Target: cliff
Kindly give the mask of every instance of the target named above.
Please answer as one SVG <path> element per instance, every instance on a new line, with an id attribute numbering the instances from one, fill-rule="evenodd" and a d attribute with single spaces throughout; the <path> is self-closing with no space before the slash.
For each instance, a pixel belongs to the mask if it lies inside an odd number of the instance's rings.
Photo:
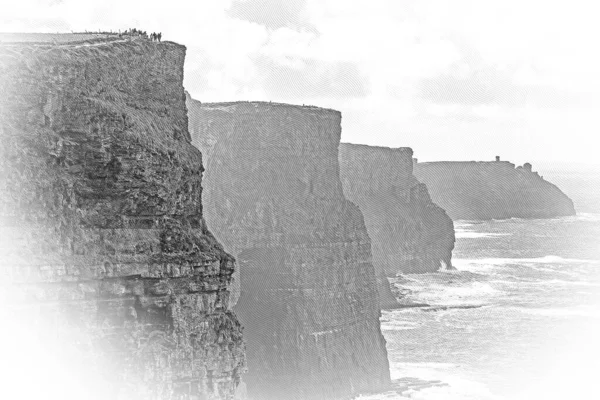
<path id="1" fill-rule="evenodd" d="M 345 194 L 352 201 L 358 204 L 364 215 L 367 229 L 372 240 L 373 259 L 376 270 L 380 273 L 380 294 L 389 299 L 387 280 L 383 274 L 434 272 L 442 268 L 452 268 L 451 259 L 455 239 L 453 223 L 444 210 L 432 202 L 426 186 L 415 179 L 412 172 L 412 148 L 391 148 L 341 143 L 339 154 L 342 180 Z M 393 306 L 393 302 L 387 301 L 388 305 Z"/>
<path id="2" fill-rule="evenodd" d="M 515 168 L 514 164 L 504 161 L 493 162 L 436 162 L 416 163 L 414 175 L 428 186 L 433 200 L 446 210 L 453 219 L 472 219 L 476 220 L 518 218 L 548 218 L 575 214 L 573 202 L 558 187 L 543 179 L 538 173 L 531 171 L 531 165 L 527 163 L 522 167 Z"/>
<path id="3" fill-rule="evenodd" d="M 370 243 L 360 210 L 345 198 L 339 176 L 338 149 L 341 132 L 341 113 L 331 110 L 282 104 L 252 102 L 204 104 L 188 99 L 188 105 L 193 143 L 200 147 L 207 160 L 207 172 L 205 180 L 205 208 L 208 222 L 215 234 L 236 256 L 240 265 L 241 297 L 235 309 L 245 328 L 244 334 L 247 341 L 248 372 L 244 377 L 250 398 L 259 400 L 278 399 L 348 399 L 359 393 L 383 389 L 390 381 L 385 342 L 380 330 L 379 311 Z"/>
<path id="4" fill-rule="evenodd" d="M 63 351 L 76 356 L 87 374 L 103 378 L 104 385 L 86 386 L 85 398 L 195 399 L 232 399 L 245 365 L 241 326 L 230 308 L 229 289 L 235 262 L 208 230 L 202 214 L 202 155 L 190 142 L 184 91 L 182 85 L 185 47 L 171 42 L 158 43 L 138 38 L 102 37 L 82 40 L 76 35 L 52 35 L 54 44 L 14 42 L 0 46 L 0 209 L 2 240 L 2 290 L 6 312 L 36 328 L 31 330 L 46 343 L 57 337 Z M 75 374 L 69 378 L 69 384 L 76 382 Z M 30 383 L 36 385 L 36 377 L 30 376 Z M 11 322 L 2 320 L 8 330 Z"/>

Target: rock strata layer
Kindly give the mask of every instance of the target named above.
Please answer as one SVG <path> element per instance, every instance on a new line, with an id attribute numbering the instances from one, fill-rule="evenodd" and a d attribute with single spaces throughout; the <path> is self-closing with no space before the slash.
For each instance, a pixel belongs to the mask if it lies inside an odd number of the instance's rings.
<path id="1" fill-rule="evenodd" d="M 575 215 L 573 202 L 559 188 L 544 179 L 537 173 L 531 170 L 531 164 L 527 163 L 515 168 L 515 164 L 505 161 L 493 162 L 436 162 L 416 163 L 415 168 L 415 176 L 427 185 L 434 201 L 444 208 L 453 219 L 468 219 L 477 220 L 519 218 L 550 218 L 560 216 Z"/>
<path id="2" fill-rule="evenodd" d="M 207 221 L 219 239 L 236 255 L 240 266 L 241 296 L 235 309 L 245 327 L 244 334 L 247 341 L 248 374 L 244 376 L 250 398 L 259 400 L 278 399 L 348 399 L 360 393 L 383 389 L 390 384 L 389 370 L 385 342 L 380 330 L 380 314 L 371 255 L 371 244 L 359 208 L 344 197 L 339 175 L 338 148 L 341 131 L 341 114 L 336 111 L 312 107 L 256 102 L 204 104 L 188 99 L 192 139 L 207 158 L 207 172 L 204 183 Z"/>
<path id="3" fill-rule="evenodd" d="M 394 302 L 389 301 L 388 284 L 384 274 L 433 272 L 445 268 L 452 268 L 451 258 L 455 240 L 453 223 L 442 208 L 433 203 L 428 193 L 427 187 L 413 176 L 412 148 L 391 148 L 341 143 L 339 154 L 342 180 L 345 194 L 352 201 L 358 204 L 364 215 L 366 226 L 372 240 L 373 262 L 380 275 L 380 292 L 384 305 L 394 306 Z"/>
<path id="4" fill-rule="evenodd" d="M 202 158 L 200 153 L 190 142 L 184 92 L 182 87 L 185 47 L 171 42 L 158 43 L 134 38 L 123 40 L 108 38 L 79 44 L 64 37 L 58 44 L 15 43 L 0 45 L 0 215 L 2 219 L 2 287 L 13 295 L 3 299 L 9 313 L 39 327 L 39 334 L 58 338 L 85 368 L 105 378 L 101 387 L 85 386 L 85 397 L 159 399 L 232 399 L 245 364 L 241 325 L 229 307 L 230 284 L 235 262 L 208 230 L 201 209 Z"/>

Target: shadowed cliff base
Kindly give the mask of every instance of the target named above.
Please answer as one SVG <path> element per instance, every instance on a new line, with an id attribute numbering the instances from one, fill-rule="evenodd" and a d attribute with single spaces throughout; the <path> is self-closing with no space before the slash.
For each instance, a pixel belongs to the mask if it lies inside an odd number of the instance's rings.
<path id="1" fill-rule="evenodd" d="M 360 393 L 382 390 L 390 384 L 386 347 L 380 328 L 375 276 L 371 258 L 371 246 L 360 209 L 344 197 L 339 174 L 338 149 L 341 131 L 341 116 L 339 112 L 315 107 L 261 102 L 247 102 L 203 104 L 188 97 L 192 142 L 201 149 L 207 161 L 204 198 L 207 220 L 216 235 L 237 258 L 240 266 L 241 295 L 235 309 L 244 325 L 248 356 L 248 372 L 244 377 L 250 398 L 263 400 L 274 399 L 348 399 Z"/>
<path id="2" fill-rule="evenodd" d="M 519 218 L 550 218 L 562 216 L 575 215 L 575 209 L 572 201 L 557 187 L 532 170 L 531 164 L 527 163 L 518 167 L 509 162 L 499 160 L 490 162 L 434 162 L 416 163 L 414 169 L 416 177 L 427 185 L 433 199 L 444 208 L 453 219 L 466 219 L 477 220 Z"/>
<path id="3" fill-rule="evenodd" d="M 231 399 L 246 365 L 240 324 L 230 308 L 230 284 L 235 262 L 207 229 L 201 210 L 202 157 L 190 142 L 182 81 L 185 47 L 170 42 L 156 43 L 139 37 L 126 40 L 100 40 L 90 44 L 32 44 L 31 40 L 0 45 L 0 189 L 1 238 L 3 311 L 27 327 L 36 340 L 58 350 L 47 371 L 48 375 L 63 367 L 62 361 L 76 360 L 57 382 L 69 387 L 83 373 L 93 382 L 83 385 L 79 398 L 184 399 Z M 40 382 L 34 375 L 28 375 L 29 382 Z"/>

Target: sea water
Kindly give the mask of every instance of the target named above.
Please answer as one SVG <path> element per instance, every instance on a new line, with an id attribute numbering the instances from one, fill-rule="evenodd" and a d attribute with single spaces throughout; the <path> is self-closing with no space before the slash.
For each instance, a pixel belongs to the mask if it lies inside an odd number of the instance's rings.
<path id="1" fill-rule="evenodd" d="M 475 399 L 600 399 L 600 213 L 582 212 L 576 216 L 551 219 L 513 219 L 497 221 L 455 221 L 457 240 L 453 258 L 457 270 L 426 274 L 407 274 L 391 280 L 407 299 L 420 303 L 428 303 L 430 307 L 382 311 L 382 330 L 387 342 L 393 388 L 389 392 L 366 396 L 360 399 Z"/>

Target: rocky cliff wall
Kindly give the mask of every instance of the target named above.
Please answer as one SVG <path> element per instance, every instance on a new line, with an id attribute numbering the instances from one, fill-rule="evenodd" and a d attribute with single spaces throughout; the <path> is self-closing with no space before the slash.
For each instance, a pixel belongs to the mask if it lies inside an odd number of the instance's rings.
<path id="1" fill-rule="evenodd" d="M 442 268 L 452 268 L 451 257 L 455 239 L 453 223 L 444 210 L 432 202 L 425 185 L 416 180 L 412 172 L 412 148 L 391 148 L 341 143 L 339 153 L 342 180 L 345 194 L 352 201 L 358 204 L 364 215 L 367 229 L 372 240 L 373 258 L 376 269 L 387 274 L 432 272 Z M 381 294 L 390 298 L 385 293 L 386 282 L 382 276 L 383 286 L 380 290 Z"/>
<path id="2" fill-rule="evenodd" d="M 44 339 L 57 338 L 63 349 L 73 353 L 87 372 L 104 378 L 100 386 L 84 385 L 84 398 L 193 399 L 232 399 L 245 365 L 241 326 L 229 306 L 229 288 L 235 262 L 208 230 L 201 211 L 202 155 L 190 142 L 184 92 L 182 85 L 185 47 L 171 42 L 157 43 L 135 38 L 124 40 L 113 38 L 96 42 L 58 45 L 8 44 L 0 46 L 0 193 L 3 301 L 13 318 L 37 327 L 35 331 Z"/>
<path id="3" fill-rule="evenodd" d="M 385 342 L 380 331 L 379 312 L 370 242 L 360 209 L 344 197 L 339 176 L 338 149 L 341 131 L 339 112 L 320 108 L 255 102 L 239 103 L 203 104 L 189 99 L 190 127 L 194 143 L 206 154 L 205 207 L 208 222 L 215 234 L 238 258 L 241 277 L 241 297 L 235 309 L 245 327 L 244 334 L 247 341 L 248 374 L 244 376 L 251 399 L 347 399 L 359 393 L 382 389 L 390 382 Z"/>
<path id="4" fill-rule="evenodd" d="M 445 209 L 453 219 L 502 219 L 515 217 L 522 218 L 548 218 L 575 214 L 573 202 L 557 187 L 531 170 L 531 165 L 526 163 L 523 168 L 505 161 L 495 162 L 438 162 L 416 163 L 414 175 L 428 186 L 433 200 Z"/>

